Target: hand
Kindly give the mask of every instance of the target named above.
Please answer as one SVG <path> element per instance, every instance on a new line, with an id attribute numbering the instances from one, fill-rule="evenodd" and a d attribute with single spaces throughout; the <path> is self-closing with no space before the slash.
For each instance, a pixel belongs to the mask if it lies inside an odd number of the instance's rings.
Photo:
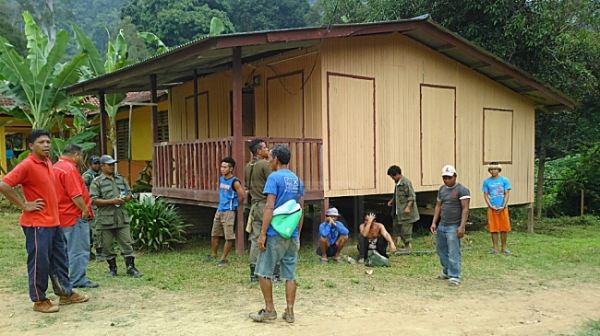
<path id="1" fill-rule="evenodd" d="M 125 200 L 121 198 L 115 198 L 112 200 L 112 204 L 115 205 L 121 205 L 125 203 Z"/>
<path id="2" fill-rule="evenodd" d="M 431 227 L 430 225 L 430 230 L 432 234 L 435 234 L 436 232 L 436 224 L 434 223 L 432 223 Z"/>
<path id="3" fill-rule="evenodd" d="M 257 241 L 259 250 L 261 251 L 265 251 L 266 249 L 265 242 L 266 244 L 266 234 L 262 233 L 261 233 L 258 238 Z"/>
<path id="4" fill-rule="evenodd" d="M 409 215 L 411 211 L 412 210 L 408 207 L 405 207 L 403 211 L 404 215 Z"/>
<path id="5" fill-rule="evenodd" d="M 30 212 L 39 211 L 43 210 L 45 206 L 45 203 L 43 199 L 39 198 L 31 202 L 25 202 L 23 207 L 22 210 L 26 212 Z"/>
<path id="6" fill-rule="evenodd" d="M 329 217 L 328 219 L 329 223 L 333 225 L 334 226 L 336 226 L 336 222 L 333 218 Z"/>
<path id="7" fill-rule="evenodd" d="M 388 207 L 392 207 L 393 205 L 393 199 L 392 199 L 388 201 L 387 204 Z"/>
<path id="8" fill-rule="evenodd" d="M 82 219 L 88 219 L 90 216 L 88 209 L 87 208 L 83 211 L 82 212 Z"/>
<path id="9" fill-rule="evenodd" d="M 459 239 L 462 239 L 464 237 L 465 231 L 465 227 L 463 226 L 459 226 L 457 230 L 456 234 Z"/>
<path id="10" fill-rule="evenodd" d="M 367 213 L 366 219 L 367 223 L 371 223 L 376 219 L 376 215 L 373 213 L 369 213 L 368 215 Z"/>
<path id="11" fill-rule="evenodd" d="M 397 247 L 395 245 L 391 245 L 390 250 L 392 253 L 398 252 L 397 251 Z"/>

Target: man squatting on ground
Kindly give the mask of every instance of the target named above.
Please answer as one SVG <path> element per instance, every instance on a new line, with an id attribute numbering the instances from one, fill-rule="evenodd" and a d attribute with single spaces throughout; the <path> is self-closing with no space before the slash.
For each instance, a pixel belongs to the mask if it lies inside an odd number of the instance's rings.
<path id="1" fill-rule="evenodd" d="M 437 198 L 434 215 L 430 229 L 432 233 L 436 235 L 436 250 L 443 268 L 442 272 L 437 279 L 448 280 L 448 286 L 459 286 L 461 281 L 461 258 L 460 241 L 464 236 L 466 223 L 469 214 L 470 192 L 466 187 L 461 184 L 456 182 L 457 176 L 456 170 L 452 165 L 447 165 L 442 168 L 442 177 L 444 184 L 439 188 Z"/>
<path id="2" fill-rule="evenodd" d="M 300 234 L 302 227 L 303 219 L 302 215 L 290 238 L 286 239 L 276 232 L 271 224 L 274 210 L 290 200 L 294 200 L 302 210 L 304 203 L 304 186 L 302 182 L 288 167 L 291 156 L 289 148 L 285 145 L 274 145 L 269 154 L 269 162 L 273 172 L 268 176 L 263 193 L 267 195 L 266 205 L 264 211 L 263 222 L 260 234 L 257 241 L 260 252 L 257 262 L 256 273 L 258 277 L 261 290 L 265 303 L 265 307 L 256 313 L 251 313 L 250 318 L 257 322 L 277 319 L 277 314 L 273 303 L 272 288 L 272 279 L 276 264 L 280 263 L 281 276 L 286 282 L 285 289 L 287 306 L 282 316 L 286 322 L 291 323 L 295 322 L 294 307 L 296 292 L 296 268 L 300 243 Z"/>
<path id="3" fill-rule="evenodd" d="M 22 211 L 19 222 L 22 227 L 26 240 L 27 262 L 30 299 L 34 302 L 33 311 L 48 313 L 58 312 L 60 307 L 47 298 L 46 294 L 49 276 L 52 280 L 53 290 L 59 297 L 59 304 L 81 303 L 90 300 L 88 295 L 74 292 L 69 279 L 67 250 L 64 233 L 60 226 L 57 194 L 54 184 L 54 171 L 49 157 L 51 146 L 50 133 L 42 129 L 33 129 L 27 139 L 31 154 L 5 176 L 0 184 L 0 192 L 12 203 L 19 207 Z M 13 188 L 21 186 L 24 200 L 20 197 Z"/>
<path id="4" fill-rule="evenodd" d="M 325 213 L 326 217 L 325 221 L 319 225 L 319 230 L 320 234 L 319 245 L 316 252 L 321 258 L 321 263 L 327 263 L 330 256 L 337 262 L 341 262 L 340 253 L 348 240 L 349 230 L 345 227 L 343 223 L 337 220 L 340 215 L 337 208 L 330 208 Z"/>
<path id="5" fill-rule="evenodd" d="M 253 139 L 249 145 L 249 149 L 252 154 L 252 160 L 245 166 L 244 175 L 245 187 L 248 193 L 251 204 L 248 221 L 251 224 L 247 226 L 246 230 L 249 234 L 250 246 L 249 260 L 250 268 L 250 281 L 255 282 L 259 280 L 254 273 L 259 252 L 257 240 L 261 230 L 264 210 L 266 203 L 266 196 L 263 192 L 266 181 L 271 172 L 271 170 L 268 159 L 269 151 L 265 142 L 261 139 Z"/>
<path id="6" fill-rule="evenodd" d="M 71 283 L 74 288 L 95 288 L 99 285 L 87 278 L 86 272 L 90 256 L 90 222 L 94 216 L 91 207 L 91 199 L 84 181 L 77 167 L 82 157 L 82 148 L 75 144 L 67 144 L 64 149 L 62 156 L 53 167 L 55 176 L 55 187 L 58 194 L 59 217 L 60 225 L 63 229 L 66 238 L 69 267 L 69 275 Z"/>
<path id="7" fill-rule="evenodd" d="M 90 189 L 90 195 L 92 199 L 92 203 L 97 207 L 96 220 L 96 226 L 102 240 L 103 253 L 109 266 L 108 276 L 117 276 L 116 254 L 113 245 L 115 238 L 119 246 L 122 254 L 125 260 L 127 275 L 135 277 L 143 276 L 135 266 L 133 244 L 130 231 L 130 219 L 124 204 L 132 199 L 130 189 L 125 179 L 121 176 L 114 173 L 116 160 L 108 155 L 103 155 L 100 159 L 102 174 L 93 180 Z"/>
<path id="8" fill-rule="evenodd" d="M 365 263 L 367 259 L 369 250 L 376 250 L 378 253 L 387 258 L 387 247 L 390 246 L 390 250 L 393 254 L 397 249 L 391 236 L 386 230 L 384 225 L 375 221 L 376 217 L 373 212 L 365 214 L 364 221 L 359 227 L 359 242 L 358 247 L 360 260 L 357 262 L 361 264 Z"/>
<path id="9" fill-rule="evenodd" d="M 222 255 L 220 260 L 217 265 L 223 268 L 227 263 L 227 259 L 228 254 L 232 248 L 235 237 L 234 226 L 238 204 L 244 204 L 245 192 L 239 180 L 233 173 L 236 164 L 233 158 L 226 157 L 221 160 L 220 166 L 219 189 L 219 198 L 218 207 L 214 217 L 211 233 L 211 254 L 207 257 L 206 261 L 211 261 L 216 259 L 220 237 L 224 237 L 225 241 Z"/>

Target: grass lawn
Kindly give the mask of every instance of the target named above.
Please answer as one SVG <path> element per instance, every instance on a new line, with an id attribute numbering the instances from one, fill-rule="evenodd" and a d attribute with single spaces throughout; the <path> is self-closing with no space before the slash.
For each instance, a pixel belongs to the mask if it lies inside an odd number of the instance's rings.
<path id="1" fill-rule="evenodd" d="M 513 231 L 509 236 L 509 247 L 514 253 L 509 256 L 488 254 L 490 243 L 489 234 L 482 232 L 468 232 L 463 241 L 463 290 L 486 293 L 493 282 L 493 291 L 521 290 L 526 291 L 538 288 L 552 288 L 572 284 L 597 284 L 600 271 L 600 220 L 593 218 L 564 220 L 551 220 L 539 222 L 536 235 Z M 193 240 L 174 251 L 159 253 L 139 252 L 136 262 L 139 269 L 145 274 L 142 278 L 134 279 L 123 276 L 125 269 L 122 258 L 118 258 L 120 276 L 110 279 L 106 274 L 107 268 L 106 263 L 90 262 L 87 276 L 101 284 L 102 288 L 127 291 L 134 289 L 143 297 L 150 297 L 157 291 L 183 295 L 190 292 L 202 294 L 207 301 L 216 300 L 225 293 L 257 296 L 258 286 L 248 282 L 249 273 L 246 255 L 242 256 L 232 255 L 227 266 L 221 269 L 214 263 L 206 263 L 202 260 L 208 253 L 208 240 Z M 444 285 L 433 288 L 429 285 L 440 271 L 438 258 L 434 253 L 421 255 L 395 256 L 391 258 L 392 268 L 375 268 L 372 275 L 365 275 L 366 266 L 346 263 L 321 265 L 311 244 L 304 244 L 301 249 L 298 273 L 299 294 L 304 299 L 312 299 L 317 302 L 340 292 L 367 297 L 372 293 L 405 292 L 429 298 L 442 297 L 447 290 Z M 13 293 L 27 300 L 27 289 L 26 258 L 23 233 L 17 224 L 18 214 L 4 210 L 0 215 L 0 268 L 4 271 L 0 281 L 0 291 Z M 432 235 L 416 236 L 413 246 L 414 250 L 435 250 Z M 600 321 L 589 323 L 580 335 L 598 335 L 600 331 Z M 283 297 L 284 285 L 274 285 L 274 296 Z M 354 242 L 343 252 L 357 258 Z M 55 317 L 46 317 L 43 324 L 57 324 Z M 90 304 L 86 309 L 93 311 L 95 306 Z"/>

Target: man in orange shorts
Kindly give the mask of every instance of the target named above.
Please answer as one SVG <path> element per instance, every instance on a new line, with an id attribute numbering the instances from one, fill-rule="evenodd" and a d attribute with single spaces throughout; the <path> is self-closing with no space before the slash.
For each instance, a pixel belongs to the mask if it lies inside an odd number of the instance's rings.
<path id="1" fill-rule="evenodd" d="M 484 194 L 484 198 L 488 208 L 487 216 L 488 220 L 488 228 L 491 234 L 493 246 L 490 250 L 491 255 L 498 253 L 498 236 L 500 233 L 501 248 L 501 252 L 507 256 L 512 252 L 506 247 L 507 239 L 507 233 L 511 231 L 510 219 L 507 204 L 509 200 L 509 193 L 512 188 L 509 179 L 499 175 L 502 169 L 501 165 L 496 162 L 492 162 L 488 167 L 488 172 L 492 175 L 483 181 L 482 190 Z"/>

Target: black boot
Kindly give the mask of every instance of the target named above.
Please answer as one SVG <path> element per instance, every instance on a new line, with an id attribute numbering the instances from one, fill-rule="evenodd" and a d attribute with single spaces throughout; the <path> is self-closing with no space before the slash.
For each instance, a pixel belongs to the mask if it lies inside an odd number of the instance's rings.
<path id="1" fill-rule="evenodd" d="M 109 270 L 108 275 L 111 277 L 113 277 L 117 275 L 117 270 L 116 259 L 114 258 L 110 259 L 108 259 L 106 260 L 109 266 Z"/>
<path id="2" fill-rule="evenodd" d="M 254 264 L 250 264 L 250 281 L 252 282 L 256 282 L 258 281 L 258 277 L 255 275 L 255 271 L 256 265 Z"/>
<path id="3" fill-rule="evenodd" d="M 96 247 L 96 259 L 98 262 L 106 260 L 106 258 L 103 254 L 103 251 L 101 247 Z"/>
<path id="4" fill-rule="evenodd" d="M 129 257 L 125 257 L 125 262 L 127 269 L 126 274 L 133 277 L 141 277 L 143 274 L 136 269 L 133 256 L 127 256 Z"/>

